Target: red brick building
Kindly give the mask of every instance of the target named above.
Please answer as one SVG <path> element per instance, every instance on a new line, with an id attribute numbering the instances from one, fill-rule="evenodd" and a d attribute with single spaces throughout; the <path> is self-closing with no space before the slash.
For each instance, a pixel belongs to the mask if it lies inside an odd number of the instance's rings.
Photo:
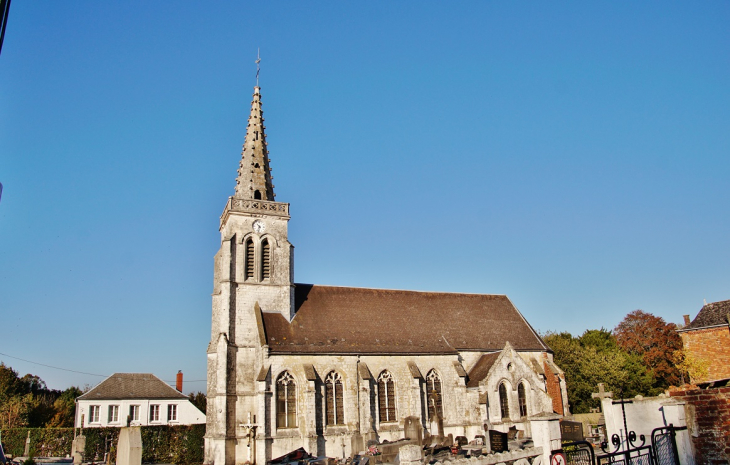
<path id="1" fill-rule="evenodd" d="M 708 364 L 707 375 L 705 379 L 691 379 L 694 384 L 730 378 L 730 300 L 705 304 L 693 321 L 689 322 L 689 316 L 685 314 L 685 322 L 686 326 L 678 331 L 682 339 L 684 348 L 687 354 L 698 360 L 704 361 Z"/>

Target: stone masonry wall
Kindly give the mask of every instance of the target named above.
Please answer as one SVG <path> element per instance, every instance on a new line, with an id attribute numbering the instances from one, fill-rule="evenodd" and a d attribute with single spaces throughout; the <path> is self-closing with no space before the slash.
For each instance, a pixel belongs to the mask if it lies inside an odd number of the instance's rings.
<path id="1" fill-rule="evenodd" d="M 703 465 L 726 464 L 730 463 L 730 387 L 720 387 L 722 388 L 675 390 L 670 392 L 671 397 L 685 401 L 689 405 L 687 423 L 690 430 L 691 438 L 695 452 L 696 465 Z"/>
<path id="2" fill-rule="evenodd" d="M 708 362 L 708 373 L 705 379 L 691 380 L 695 383 L 711 380 L 730 378 L 730 330 L 727 325 L 720 327 L 701 329 L 683 332 L 680 333 L 685 350 L 691 354 L 695 358 Z"/>

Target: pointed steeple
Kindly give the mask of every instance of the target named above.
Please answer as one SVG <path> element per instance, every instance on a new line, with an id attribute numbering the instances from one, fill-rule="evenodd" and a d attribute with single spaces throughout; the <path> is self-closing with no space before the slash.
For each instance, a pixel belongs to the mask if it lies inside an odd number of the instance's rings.
<path id="1" fill-rule="evenodd" d="M 245 141 L 243 145 L 241 161 L 239 167 L 234 198 L 245 199 L 274 201 L 275 197 L 269 161 L 261 99 L 260 89 L 257 85 L 254 89 L 253 99 L 249 116 Z"/>

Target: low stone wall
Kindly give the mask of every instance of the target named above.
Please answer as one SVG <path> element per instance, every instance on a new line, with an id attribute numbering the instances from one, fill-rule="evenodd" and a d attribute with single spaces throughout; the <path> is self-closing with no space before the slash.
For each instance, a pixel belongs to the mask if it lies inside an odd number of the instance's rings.
<path id="1" fill-rule="evenodd" d="M 543 447 L 534 447 L 520 450 L 516 450 L 507 452 L 482 455 L 469 458 L 461 458 L 453 460 L 449 460 L 442 462 L 435 462 L 435 465 L 495 465 L 512 463 L 515 465 L 543 465 Z"/>
<path id="2" fill-rule="evenodd" d="M 687 412 L 687 424 L 694 449 L 696 465 L 706 465 L 724 463 L 730 463 L 730 387 L 719 387 L 721 388 L 701 389 L 695 388 L 674 390 L 669 392 L 671 397 L 685 402 L 688 407 Z"/>

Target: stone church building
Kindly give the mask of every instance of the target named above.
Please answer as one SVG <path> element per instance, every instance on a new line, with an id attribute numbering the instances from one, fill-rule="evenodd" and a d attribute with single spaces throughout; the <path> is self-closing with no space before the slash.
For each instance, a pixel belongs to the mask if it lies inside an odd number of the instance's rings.
<path id="1" fill-rule="evenodd" d="M 507 431 L 514 426 L 529 438 L 532 418 L 568 414 L 564 374 L 552 361 L 552 352 L 506 296 L 357 288 L 293 283 L 293 247 L 288 238 L 289 204 L 275 201 L 259 86 L 255 88 L 234 194 L 228 199 L 220 220 L 221 246 L 215 258 L 211 340 L 207 352 L 207 422 L 205 454 L 206 464 L 227 465 L 265 462 L 302 446 L 310 453 L 340 458 L 364 450 L 368 440 L 392 441 L 405 437 L 406 428 L 420 427 L 424 434 L 436 436 L 465 436 L 469 441 L 491 429 Z"/>

